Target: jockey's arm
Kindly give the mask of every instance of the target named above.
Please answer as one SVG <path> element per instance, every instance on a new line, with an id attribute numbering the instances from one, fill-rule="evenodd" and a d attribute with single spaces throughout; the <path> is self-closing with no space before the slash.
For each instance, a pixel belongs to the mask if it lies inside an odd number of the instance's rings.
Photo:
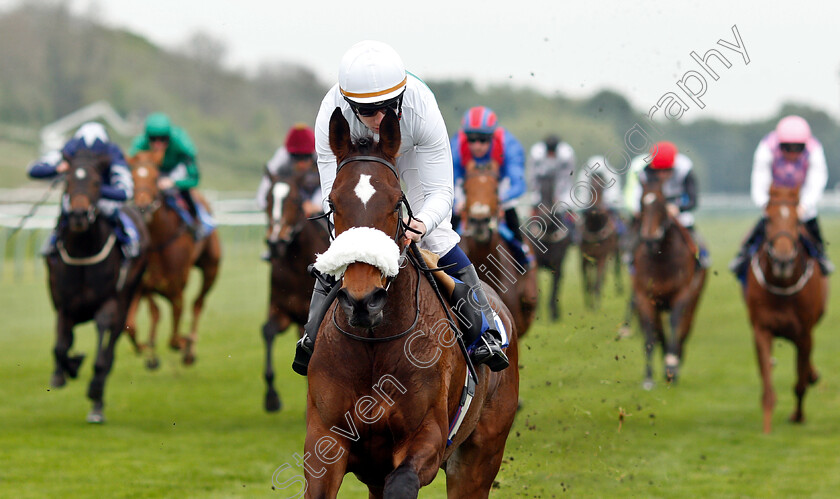
<path id="1" fill-rule="evenodd" d="M 698 195 L 698 189 L 696 179 L 692 171 L 687 173 L 683 183 L 683 193 L 679 199 L 678 204 L 680 211 L 690 211 L 695 209 L 697 205 Z"/>
<path id="2" fill-rule="evenodd" d="M 810 152 L 809 163 L 809 167 L 807 173 L 800 191 L 800 200 L 798 208 L 798 213 L 800 220 L 805 221 L 815 218 L 817 215 L 817 205 L 822 197 L 827 183 L 828 173 L 823 147 L 819 146 Z"/>
<path id="3" fill-rule="evenodd" d="M 179 163 L 170 171 L 168 176 L 173 179 L 175 187 L 180 190 L 186 190 L 194 188 L 198 185 L 200 178 L 199 171 L 195 163 L 195 161 L 185 157 L 185 161 Z"/>
<path id="4" fill-rule="evenodd" d="M 504 163 L 501 168 L 500 175 L 501 179 L 508 179 L 509 184 L 500 194 L 500 202 L 504 208 L 508 208 L 512 207 L 512 203 L 525 193 L 527 187 L 525 181 L 525 155 L 523 147 L 520 143 L 509 131 L 505 130 L 505 138 Z"/>
<path id="5" fill-rule="evenodd" d="M 67 169 L 67 164 L 63 159 L 61 152 L 57 151 L 51 151 L 35 162 L 28 166 L 27 173 L 30 178 L 39 179 L 46 179 L 53 178 Z M 60 169 L 61 165 L 65 168 Z"/>
<path id="6" fill-rule="evenodd" d="M 755 151 L 752 171 L 751 176 L 751 197 L 756 206 L 763 208 L 769 200 L 769 192 L 772 181 L 772 171 L 771 167 L 772 161 L 772 153 L 769 148 L 762 142 Z"/>
<path id="7" fill-rule="evenodd" d="M 104 199 L 121 202 L 124 202 L 133 198 L 133 179 L 130 170 L 124 163 L 117 162 L 110 165 L 107 181 L 102 183 L 101 190 L 101 194 Z"/>

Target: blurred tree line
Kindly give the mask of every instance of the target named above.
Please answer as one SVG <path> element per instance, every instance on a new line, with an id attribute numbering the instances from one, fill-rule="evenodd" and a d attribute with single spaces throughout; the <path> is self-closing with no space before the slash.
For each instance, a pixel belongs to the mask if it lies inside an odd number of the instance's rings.
<path id="1" fill-rule="evenodd" d="M 81 18 L 70 13 L 67 2 L 29 2 L 0 16 L 0 146 L 9 142 L 3 130 L 25 127 L 35 130 L 89 103 L 105 99 L 122 115 L 139 117 L 159 109 L 170 114 L 175 123 L 187 129 L 198 146 L 204 187 L 219 189 L 248 189 L 256 185 L 264 163 L 282 142 L 289 127 L 299 120 L 313 125 L 320 102 L 329 86 L 304 66 L 282 63 L 267 63 L 248 76 L 224 68 L 225 44 L 205 33 L 196 33 L 177 51 L 164 50 L 135 34 L 105 27 L 97 21 L 95 11 Z M 575 148 L 579 162 L 623 145 L 624 136 L 637 122 L 645 128 L 644 116 L 617 93 L 606 89 L 587 99 L 571 99 L 557 93 L 548 96 L 535 90 L 499 85 L 480 90 L 469 81 L 428 81 L 438 100 L 450 133 L 454 133 L 466 108 L 484 104 L 496 110 L 502 124 L 515 134 L 527 148 L 550 133 L 558 134 Z M 838 125 L 828 114 L 812 108 L 788 104 L 766 122 L 734 123 L 711 120 L 658 124 L 661 133 L 650 133 L 654 139 L 671 139 L 694 160 L 702 190 L 714 192 L 748 192 L 753 152 L 761 137 L 773 128 L 780 117 L 794 112 L 806 118 L 825 147 L 830 171 L 830 187 L 840 178 L 840 145 L 832 139 L 839 134 Z M 10 178 L 8 165 L 0 170 L 0 186 L 23 184 L 23 165 L 14 165 L 20 172 L 20 178 Z M 126 147 L 131 139 L 117 138 Z M 32 143 L 33 159 L 37 152 L 37 143 Z"/>

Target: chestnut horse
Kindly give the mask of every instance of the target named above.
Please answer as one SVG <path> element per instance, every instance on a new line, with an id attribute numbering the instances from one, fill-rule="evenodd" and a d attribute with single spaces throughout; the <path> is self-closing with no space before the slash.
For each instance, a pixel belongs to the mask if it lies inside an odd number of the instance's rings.
<path id="1" fill-rule="evenodd" d="M 271 183 L 266 196 L 266 213 L 268 220 L 266 239 L 270 252 L 271 274 L 268 318 L 262 329 L 266 353 L 264 376 L 267 387 L 264 405 L 268 412 L 278 411 L 282 406 L 279 395 L 274 387 L 274 374 L 272 358 L 272 347 L 275 336 L 283 332 L 293 323 L 297 324 L 300 336 L 307 320 L 314 279 L 306 268 L 315 261 L 315 255 L 325 252 L 329 245 L 329 233 L 317 222 L 308 220 L 304 214 L 301 190 L 304 186 L 308 188 L 319 183 L 317 170 L 298 172 L 286 177 L 275 175 L 266 170 L 265 174 Z"/>
<path id="2" fill-rule="evenodd" d="M 334 218 L 336 239 L 315 266 L 336 276 L 346 266 L 337 296 L 322 323 L 308 370 L 307 425 L 304 459 L 309 459 L 304 468 L 307 498 L 336 498 L 345 473 L 353 472 L 368 487 L 370 498 L 417 498 L 419 488 L 431 483 L 440 468 L 445 471 L 449 498 L 487 497 L 502 461 L 506 439 L 514 419 L 518 397 L 518 356 L 515 325 L 491 288 L 485 289 L 510 335 L 509 368 L 492 373 L 486 365 L 470 368 L 451 331 L 446 309 L 417 265 L 400 259 L 405 233 L 401 210 L 408 207 L 394 164 L 401 140 L 398 118 L 390 112 L 381 120 L 379 144 L 365 138 L 352 143 L 349 125 L 337 107 L 330 120 L 330 144 L 339 164 L 329 200 Z M 321 267 L 322 259 L 340 265 L 331 271 Z M 461 408 L 462 393 L 471 403 Z"/>
<path id="3" fill-rule="evenodd" d="M 620 251 L 617 215 L 609 209 L 603 198 L 603 186 L 594 180 L 591 184 L 594 190 L 595 201 L 592 206 L 584 210 L 581 216 L 579 231 L 581 235 L 580 247 L 581 259 L 581 272 L 585 305 L 592 310 L 600 308 L 602 288 L 609 260 L 613 259 L 615 284 L 618 293 L 622 292 Z"/>
<path id="4" fill-rule="evenodd" d="M 65 158 L 69 165 L 66 181 L 65 198 L 69 204 L 66 220 L 58 225 L 56 246 L 57 254 L 48 256 L 47 261 L 51 297 L 57 316 L 57 336 L 54 353 L 56 367 L 51 379 L 51 387 L 58 388 L 65 386 L 66 376 L 76 378 L 84 355 L 68 356 L 74 340 L 73 327 L 94 319 L 97 331 L 97 351 L 93 377 L 86 395 L 94 402 L 86 420 L 91 423 L 104 423 L 104 404 L 103 397 L 106 378 L 113 366 L 115 345 L 124 327 L 130 302 L 137 289 L 146 264 L 146 253 L 149 237 L 137 213 L 128 208 L 125 212 L 134 219 L 140 238 L 141 254 L 131 262 L 125 262 L 113 228 L 97 207 L 103 175 L 110 163 L 110 158 L 81 150 L 73 158 Z M 106 330 L 108 334 L 107 344 L 103 345 Z"/>
<path id="5" fill-rule="evenodd" d="M 196 359 L 195 351 L 199 319 L 202 312 L 205 298 L 217 278 L 221 254 L 220 240 L 217 230 L 197 243 L 191 234 L 187 225 L 173 208 L 169 206 L 158 186 L 159 168 L 163 154 L 147 151 L 142 151 L 127 160 L 131 166 L 135 187 L 134 203 L 142 215 L 148 228 L 151 240 L 148 267 L 143 277 L 141 290 L 132 303 L 127 324 L 127 331 L 137 352 L 146 352 L 146 365 L 150 370 L 160 366 L 156 351 L 156 335 L 160 314 L 152 294 L 161 295 L 169 301 L 172 307 L 172 329 L 169 341 L 170 348 L 182 351 L 182 362 L 190 366 Z M 183 295 L 192 266 L 199 268 L 202 274 L 202 286 L 192 306 L 192 322 L 189 335 L 185 337 L 178 333 L 183 306 Z M 139 343 L 136 333 L 136 313 L 141 297 L 146 297 L 152 318 L 148 342 L 144 344 Z M 194 200 L 207 206 L 206 201 L 193 190 Z"/>
<path id="6" fill-rule="evenodd" d="M 506 244 L 498 230 L 499 199 L 498 194 L 498 165 L 492 162 L 482 165 L 467 165 L 464 183 L 466 221 L 460 244 L 463 250 L 490 285 L 500 296 L 512 315 L 520 338 L 526 334 L 535 317 L 537 305 L 537 268 L 523 268 L 506 249 Z M 513 231 L 519 231 L 520 227 L 508 227 Z M 531 253 L 536 251 L 531 247 Z M 531 245 L 530 240 L 526 244 Z"/>
<path id="7" fill-rule="evenodd" d="M 639 217 L 640 241 L 634 252 L 633 298 L 645 342 L 646 365 L 644 387 L 651 390 L 654 386 L 651 363 L 653 351 L 657 342 L 662 345 L 665 363 L 665 377 L 668 382 L 676 382 L 685 344 L 691 329 L 694 315 L 705 281 L 706 271 L 697 264 L 696 248 L 691 235 L 674 217 L 668 214 L 660 181 L 652 180 L 644 186 Z M 670 310 L 667 335 L 663 327 L 662 314 Z"/>
<path id="8" fill-rule="evenodd" d="M 797 217 L 799 189 L 771 186 L 769 201 L 765 209 L 766 223 L 766 239 L 757 253 L 752 257 L 744 294 L 753 330 L 757 356 L 762 383 L 763 431 L 768 434 L 771 430 L 771 419 L 776 400 L 772 382 L 772 343 L 775 336 L 789 339 L 796 346 L 797 380 L 794 389 L 797 399 L 796 407 L 789 420 L 800 424 L 804 420 L 803 401 L 808 384 L 815 384 L 819 376 L 811 362 L 812 330 L 824 313 L 828 291 L 828 283 L 815 259 L 809 255 L 801 240 L 805 232 Z"/>

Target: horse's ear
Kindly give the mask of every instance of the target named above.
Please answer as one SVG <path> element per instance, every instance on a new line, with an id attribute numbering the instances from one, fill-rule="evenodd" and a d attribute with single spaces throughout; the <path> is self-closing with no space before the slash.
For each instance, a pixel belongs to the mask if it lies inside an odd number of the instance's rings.
<path id="1" fill-rule="evenodd" d="M 380 139 L 379 143 L 380 149 L 384 155 L 391 159 L 396 158 L 401 142 L 401 134 L 399 126 L 399 120 L 394 112 L 388 110 L 382 120 L 379 128 Z"/>
<path id="2" fill-rule="evenodd" d="M 329 143 L 331 149 L 337 158 L 344 158 L 348 156 L 352 145 L 349 125 L 342 113 L 340 108 L 336 107 L 331 116 L 329 126 Z"/>

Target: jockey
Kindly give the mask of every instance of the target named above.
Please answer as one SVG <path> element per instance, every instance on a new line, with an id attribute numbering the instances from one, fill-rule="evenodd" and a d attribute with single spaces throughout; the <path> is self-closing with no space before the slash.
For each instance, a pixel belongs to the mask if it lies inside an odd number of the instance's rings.
<path id="1" fill-rule="evenodd" d="M 799 116 L 791 115 L 781 119 L 776 128 L 762 139 L 755 152 L 751 178 L 751 196 L 756 205 L 763 208 L 768 203 L 771 184 L 800 188 L 800 198 L 797 210 L 798 217 L 814 241 L 816 257 L 824 274 L 829 275 L 834 268 L 824 251 L 824 244 L 817 218 L 817 205 L 823 194 L 827 181 L 828 174 L 825 156 L 821 143 L 813 136 L 806 120 Z M 744 241 L 737 256 L 732 261 L 729 268 L 738 276 L 745 276 L 750 258 L 760 243 L 764 241 L 766 220 L 762 217 Z"/>
<path id="2" fill-rule="evenodd" d="M 464 114 L 461 124 L 461 128 L 451 139 L 451 145 L 457 201 L 451 224 L 458 230 L 464 202 L 462 188 L 466 171 L 477 165 L 489 164 L 499 172 L 499 200 L 504 212 L 505 223 L 508 231 L 501 229 L 500 234 L 507 240 L 517 262 L 525 268 L 529 267 L 533 258 L 529 253 L 528 247 L 524 242 L 516 207 L 520 197 L 526 192 L 525 171 L 525 156 L 523 147 L 516 137 L 507 130 L 497 125 L 497 116 L 490 108 L 479 106 L 470 109 Z"/>
<path id="3" fill-rule="evenodd" d="M 528 183 L 530 190 L 534 194 L 533 205 L 533 213 L 538 215 L 537 206 L 541 203 L 548 212 L 560 201 L 568 203 L 571 195 L 576 158 L 573 148 L 557 136 L 552 134 L 532 146 L 529 154 Z M 567 211 L 562 214 L 562 221 L 569 230 L 574 230 L 575 224 L 572 212 Z"/>
<path id="4" fill-rule="evenodd" d="M 324 97 L 317 117 L 315 130 L 321 186 L 325 202 L 325 211 L 337 170 L 336 159 L 329 145 L 329 120 L 335 109 L 339 108 L 349 124 L 352 137 L 356 139 L 378 134 L 379 125 L 386 113 L 395 113 L 400 120 L 401 144 L 396 163 L 416 218 L 407 223 L 419 233 L 407 232 L 404 237 L 441 256 L 438 264 L 458 281 L 454 295 L 466 298 L 472 290 L 473 300 L 466 299 L 467 306 L 463 308 L 472 319 L 464 330 L 464 339 L 474 365 L 486 363 L 493 372 L 507 368 L 509 362 L 503 350 L 506 341 L 481 285 L 476 270 L 458 245 L 459 237 L 450 224 L 453 196 L 452 160 L 445 124 L 433 94 L 423 81 L 406 71 L 400 56 L 389 45 L 375 41 L 362 41 L 350 48 L 341 59 L 338 81 Z M 292 369 L 302 375 L 306 374 L 320 324 L 330 304 L 326 298 L 330 288 L 337 284 L 326 277 L 318 276 L 311 301 L 309 317 L 304 329 L 304 336 L 298 341 Z"/>
<path id="5" fill-rule="evenodd" d="M 161 175 L 158 181 L 158 186 L 166 195 L 167 202 L 181 217 L 191 230 L 195 239 L 199 240 L 209 235 L 215 229 L 215 222 L 204 206 L 193 199 L 190 189 L 197 187 L 200 178 L 196 156 L 196 150 L 186 131 L 179 127 L 172 125 L 169 117 L 162 113 L 153 113 L 148 116 L 145 123 L 144 133 L 134 139 L 130 152 L 131 157 L 141 151 L 164 151 L 164 156 L 160 169 Z M 174 195 L 176 188 L 189 210 L 185 210 Z"/>
<path id="6" fill-rule="evenodd" d="M 305 124 L 297 123 L 289 131 L 286 136 L 285 145 L 277 149 L 265 167 L 272 176 L 289 176 L 297 172 L 303 172 L 316 167 L 315 142 L 315 136 L 313 130 Z M 303 209 L 306 216 L 310 217 L 321 212 L 323 199 L 321 193 L 320 185 L 313 187 L 312 191 L 304 193 L 306 198 L 303 203 Z M 267 176 L 263 176 L 257 192 L 256 202 L 259 209 L 263 211 L 266 207 L 266 197 L 272 182 Z"/>
<path id="7" fill-rule="evenodd" d="M 708 251 L 704 243 L 696 232 L 694 226 L 695 221 L 692 211 L 696 209 L 698 196 L 697 182 L 692 170 L 693 164 L 689 158 L 678 151 L 677 147 L 671 142 L 662 141 L 653 146 L 648 157 L 652 157 L 638 173 L 638 181 L 632 187 L 629 193 L 633 202 L 630 206 L 634 218 L 640 211 L 643 186 L 652 180 L 657 179 L 662 182 L 662 190 L 667 202 L 668 213 L 672 216 L 684 227 L 688 229 L 698 246 L 698 261 L 703 268 L 708 268 L 710 261 Z"/>
<path id="8" fill-rule="evenodd" d="M 31 178 L 46 179 L 55 177 L 68 171 L 69 167 L 68 159 L 72 158 L 82 149 L 110 157 L 110 165 L 103 175 L 100 191 L 101 196 L 96 206 L 114 227 L 127 261 L 138 256 L 140 251 L 139 233 L 131 218 L 121 210 L 124 203 L 133 197 L 133 179 L 120 148 L 110 141 L 105 128 L 98 122 L 89 122 L 82 125 L 60 151 L 52 151 L 29 166 L 28 174 Z M 43 256 L 49 256 L 56 251 L 57 227 L 49 236 L 42 251 Z M 61 204 L 61 214 L 59 218 L 59 227 L 62 223 L 69 207 L 69 199 L 64 195 Z"/>

